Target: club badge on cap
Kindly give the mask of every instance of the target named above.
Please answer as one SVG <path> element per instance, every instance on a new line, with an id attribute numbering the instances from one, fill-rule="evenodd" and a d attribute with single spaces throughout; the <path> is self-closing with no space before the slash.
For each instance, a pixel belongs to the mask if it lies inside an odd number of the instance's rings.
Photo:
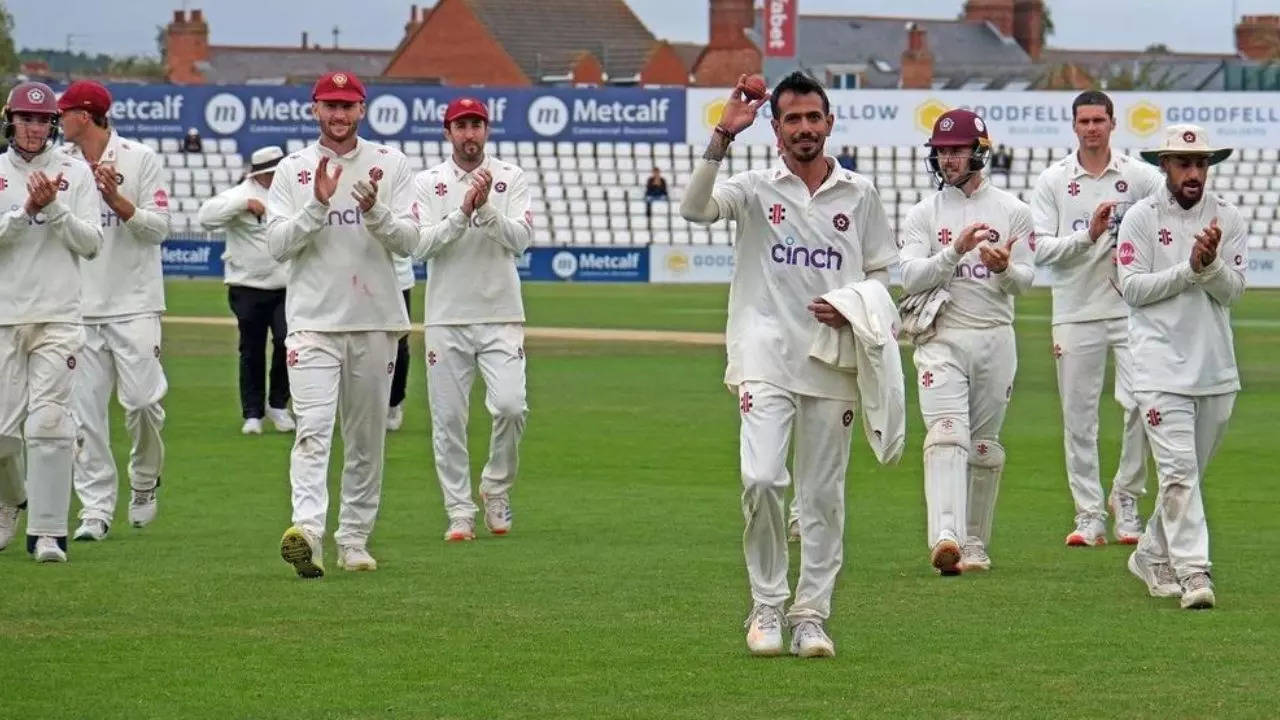
<path id="1" fill-rule="evenodd" d="M 1233 150 L 1229 148 L 1214 148 L 1209 145 L 1206 132 L 1203 127 L 1187 124 L 1174 124 L 1166 127 L 1162 144 L 1156 148 L 1139 152 L 1143 159 L 1149 163 L 1159 165 L 1161 156 L 1170 155 L 1207 155 L 1209 164 L 1213 165 L 1221 162 L 1231 155 Z"/>

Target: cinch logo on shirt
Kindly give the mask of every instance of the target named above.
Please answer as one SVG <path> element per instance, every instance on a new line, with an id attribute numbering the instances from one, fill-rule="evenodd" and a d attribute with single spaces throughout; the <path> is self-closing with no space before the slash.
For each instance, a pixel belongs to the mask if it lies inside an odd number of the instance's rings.
<path id="1" fill-rule="evenodd" d="M 957 266 L 954 272 L 954 278 L 966 278 L 982 280 L 990 278 L 993 273 L 987 266 L 981 263 L 964 263 Z"/>
<path id="2" fill-rule="evenodd" d="M 332 210 L 327 214 L 326 224 L 330 226 L 339 225 L 362 225 L 362 213 L 358 207 L 341 210 Z"/>
<path id="3" fill-rule="evenodd" d="M 775 244 L 771 249 L 771 259 L 776 263 L 788 265 L 799 265 L 812 268 L 841 270 L 843 257 L 836 249 L 830 246 L 824 248 L 812 249 L 802 245 L 796 245 L 796 240 L 789 235 L 783 242 Z"/>

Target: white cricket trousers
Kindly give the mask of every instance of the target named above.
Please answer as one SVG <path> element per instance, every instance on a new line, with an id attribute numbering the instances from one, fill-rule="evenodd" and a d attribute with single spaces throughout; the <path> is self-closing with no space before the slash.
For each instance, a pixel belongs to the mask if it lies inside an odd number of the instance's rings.
<path id="1" fill-rule="evenodd" d="M 525 428 L 527 413 L 524 338 L 523 326 L 516 322 L 464 325 L 429 325 L 425 327 L 428 395 L 432 425 L 432 440 L 437 474 L 449 519 L 473 518 L 478 510 L 472 497 L 467 437 L 470 393 L 477 366 L 486 386 L 485 405 L 492 418 L 489 458 L 481 473 L 480 493 L 490 496 L 506 495 L 513 486 L 518 468 L 518 447 Z"/>
<path id="2" fill-rule="evenodd" d="M 786 615 L 792 626 L 803 620 L 825 620 L 830 614 L 832 595 L 843 557 L 844 493 L 855 402 L 799 395 L 767 383 L 752 381 L 739 385 L 740 437 L 740 465 L 743 487 L 741 501 L 745 522 L 744 553 L 754 602 L 779 607 L 789 598 L 787 528 L 784 493 L 791 480 L 786 464 L 794 428 L 794 478 L 801 530 L 801 566 L 794 600 Z"/>
<path id="3" fill-rule="evenodd" d="M 76 428 L 71 409 L 73 386 L 84 341 L 84 328 L 79 324 L 51 323 L 43 324 L 0 326 L 0 504 L 15 506 L 28 502 L 27 536 L 29 552 L 38 536 L 56 537 L 65 546 L 69 513 L 76 434 Z"/>
<path id="4" fill-rule="evenodd" d="M 287 365 L 297 427 L 290 462 L 293 513 L 291 522 L 317 537 L 324 537 L 328 504 L 328 467 L 336 417 L 340 419 L 345 456 L 341 482 L 341 503 L 335 540 L 339 546 L 365 546 L 372 532 L 379 507 L 382 482 L 388 399 L 398 339 L 404 332 L 378 331 L 346 332 L 323 332 L 299 331 L 286 336 Z"/>
<path id="5" fill-rule="evenodd" d="M 931 340 L 916 347 L 914 354 L 921 410 L 926 428 L 924 467 L 928 542 L 930 549 L 944 538 L 963 543 L 978 541 L 989 546 L 992 522 L 1006 453 L 998 440 L 1011 394 L 1017 361 L 1014 332 L 1011 325 L 974 329 L 942 326 Z"/>
<path id="6" fill-rule="evenodd" d="M 1235 393 L 1204 396 L 1187 396 L 1167 393 L 1139 392 L 1135 396 L 1144 418 L 1146 432 L 1157 468 L 1159 487 L 1153 514 L 1136 550 L 1151 561 L 1169 562 L 1180 580 L 1197 573 L 1210 571 L 1208 529 L 1204 511 L 1201 486 L 1208 465 L 1222 442 L 1234 406 Z"/>
<path id="7" fill-rule="evenodd" d="M 1114 397 L 1124 410 L 1124 426 L 1118 467 L 1112 483 L 1112 489 L 1138 498 L 1145 493 L 1147 444 L 1141 416 L 1131 392 L 1133 378 L 1132 358 L 1128 343 L 1128 325 L 1126 317 L 1088 322 L 1059 324 L 1052 327 L 1053 346 L 1064 426 L 1064 440 L 1067 476 L 1077 515 L 1087 515 L 1102 519 L 1106 517 L 1103 489 L 1100 482 L 1099 459 L 1097 444 L 1099 401 L 1104 381 L 1107 351 L 1112 350 L 1115 367 Z"/>
<path id="8" fill-rule="evenodd" d="M 82 506 L 79 516 L 83 519 L 97 519 L 111 525 L 115 512 L 118 484 L 116 466 L 110 443 L 108 405 L 113 387 L 124 410 L 126 428 L 131 440 L 128 474 L 132 490 L 144 491 L 155 488 L 162 472 L 164 449 L 162 437 L 165 415 L 161 402 L 167 392 L 167 381 L 161 363 L 161 321 L 159 315 L 148 315 L 113 322 L 85 325 L 86 339 L 73 395 L 73 408 L 79 427 L 82 444 L 76 456 L 74 485 Z"/>

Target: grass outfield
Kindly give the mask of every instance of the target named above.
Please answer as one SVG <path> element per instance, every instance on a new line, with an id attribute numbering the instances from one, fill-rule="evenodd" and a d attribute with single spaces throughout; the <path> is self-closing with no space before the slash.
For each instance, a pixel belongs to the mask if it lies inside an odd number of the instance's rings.
<path id="1" fill-rule="evenodd" d="M 1068 549 L 1061 544 L 1074 514 L 1063 474 L 1059 412 L 1049 347 L 1048 296 L 1040 292 L 1020 302 L 1020 369 L 1003 439 L 1010 455 L 997 514 L 991 574 L 939 579 L 927 567 L 920 460 L 921 424 L 909 389 L 908 449 L 899 467 L 878 468 L 857 433 L 849 477 L 845 563 L 829 628 L 839 651 L 833 662 L 750 658 L 741 625 L 750 603 L 741 553 L 736 402 L 720 384 L 724 358 L 720 348 L 633 343 L 529 342 L 530 415 L 511 537 L 447 546 L 440 540 L 445 522 L 430 455 L 421 347 L 415 342 L 406 427 L 389 438 L 382 510 L 371 547 L 381 566 L 373 575 L 338 572 L 330 538 L 323 581 L 300 582 L 278 556 L 278 538 L 289 522 L 288 435 L 240 436 L 233 328 L 167 324 L 168 458 L 159 519 L 142 531 L 118 521 L 104 544 L 74 544 L 66 566 L 37 566 L 16 544 L 0 554 L 1 717 L 19 718 L 413 718 L 1154 717 L 1275 717 L 1280 702 L 1275 649 L 1280 646 L 1280 580 L 1267 553 L 1280 545 L 1280 528 L 1273 521 L 1275 439 L 1268 429 L 1280 400 L 1280 293 L 1253 291 L 1237 311 L 1237 351 L 1246 387 L 1205 488 L 1220 608 L 1210 612 L 1179 611 L 1176 600 L 1154 600 L 1124 569 L 1128 548 Z M 525 287 L 530 325 L 722 330 L 726 288 L 558 285 Z M 214 282 L 170 282 L 170 315 L 227 315 L 224 289 Z M 1114 470 L 1120 413 L 1107 401 L 1103 425 L 1103 468 Z M 489 426 L 481 404 L 473 401 L 473 469 L 482 465 Z M 126 456 L 117 412 L 117 461 Z"/>

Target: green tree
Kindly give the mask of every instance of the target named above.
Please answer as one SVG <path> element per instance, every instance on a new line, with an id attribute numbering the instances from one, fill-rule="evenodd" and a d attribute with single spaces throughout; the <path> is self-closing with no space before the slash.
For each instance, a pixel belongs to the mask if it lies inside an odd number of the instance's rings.
<path id="1" fill-rule="evenodd" d="M 2 0 L 0 0 L 0 77 L 6 77 L 16 73 L 19 67 L 18 58 L 13 38 L 14 22 L 13 16 L 8 12 Z"/>

